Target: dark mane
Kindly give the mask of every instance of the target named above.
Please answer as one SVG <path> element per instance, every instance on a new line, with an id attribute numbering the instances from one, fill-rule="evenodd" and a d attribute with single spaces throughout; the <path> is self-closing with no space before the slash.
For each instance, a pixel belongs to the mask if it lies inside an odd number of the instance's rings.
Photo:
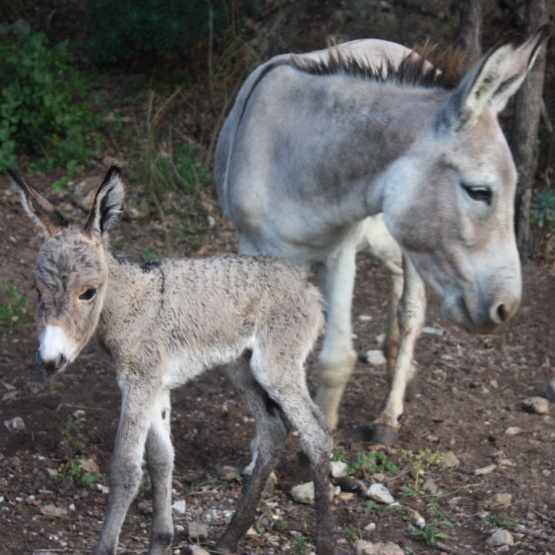
<path id="1" fill-rule="evenodd" d="M 328 59 L 320 60 L 304 59 L 298 56 L 293 56 L 293 64 L 301 70 L 314 75 L 329 75 L 344 74 L 363 79 L 367 79 L 379 82 L 395 83 L 402 86 L 417 86 L 429 88 L 437 87 L 451 89 L 457 85 L 465 74 L 462 50 L 450 48 L 439 54 L 434 54 L 435 47 L 428 42 L 416 47 L 404 58 L 397 68 L 392 60 L 386 58 L 380 64 L 375 65 L 359 56 L 349 55 L 344 55 L 333 45 L 328 48 Z"/>

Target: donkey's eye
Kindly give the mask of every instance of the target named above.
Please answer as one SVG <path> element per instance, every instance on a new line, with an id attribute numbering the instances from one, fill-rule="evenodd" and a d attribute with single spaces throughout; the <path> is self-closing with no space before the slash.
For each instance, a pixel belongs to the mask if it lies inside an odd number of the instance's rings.
<path id="1" fill-rule="evenodd" d="M 464 185 L 464 189 L 471 198 L 475 200 L 485 202 L 489 205 L 491 204 L 492 192 L 490 188 L 486 186 L 474 186 Z"/>
<path id="2" fill-rule="evenodd" d="M 89 301 L 93 299 L 95 297 L 96 293 L 96 289 L 92 288 L 88 289 L 83 293 L 79 296 L 79 299 L 83 301 Z"/>

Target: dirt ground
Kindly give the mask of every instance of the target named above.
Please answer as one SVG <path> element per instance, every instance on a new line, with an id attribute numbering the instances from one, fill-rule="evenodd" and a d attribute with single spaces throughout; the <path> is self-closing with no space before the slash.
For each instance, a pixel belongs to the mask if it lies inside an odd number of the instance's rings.
<path id="1" fill-rule="evenodd" d="M 396 467 L 377 476 L 359 469 L 354 477 L 366 485 L 382 479 L 400 505 L 393 508 L 370 502 L 359 493 L 342 492 L 333 502 L 341 553 L 354 553 L 356 539 L 397 543 L 408 553 L 421 554 L 439 552 L 414 535 L 416 525 L 412 508 L 426 520 L 429 539 L 440 541 L 440 552 L 466 554 L 496 553 L 485 541 L 498 527 L 510 529 L 515 544 L 501 549 L 509 553 L 555 554 L 555 439 L 554 414 L 539 415 L 523 411 L 520 402 L 531 396 L 543 396 L 555 370 L 555 267 L 528 262 L 524 267 L 524 297 L 519 313 L 500 335 L 472 337 L 440 318 L 436 301 L 431 298 L 426 325 L 443 332 L 423 334 L 416 351 L 420 375 L 419 392 L 405 414 L 398 447 L 371 446 L 367 433 L 388 388 L 384 368 L 358 364 L 341 406 L 341 421 L 335 433 L 335 450 L 352 464 L 358 455 L 379 449 Z M 115 381 L 113 363 L 93 341 L 64 375 L 45 383 L 33 364 L 37 344 L 33 324 L 23 321 L 1 329 L 0 348 L 0 554 L 91 553 L 100 529 L 107 500 L 107 473 L 118 420 L 120 397 Z M 241 491 L 242 483 L 237 473 L 249 460 L 249 441 L 253 434 L 253 421 L 222 376 L 207 375 L 174 393 L 172 426 L 175 448 L 174 501 L 186 501 L 185 512 L 173 511 L 177 530 L 172 553 L 185 553 L 194 536 L 189 524 L 208 524 L 207 545 L 221 534 Z M 256 526 L 240 545 L 243 554 L 310 553 L 314 522 L 312 507 L 292 502 L 290 488 L 311 478 L 298 456 L 298 442 L 292 436 L 277 471 L 278 485 L 261 503 Z M 0 177 L 0 282 L 10 279 L 27 293 L 32 306 L 31 272 L 40 241 L 9 188 L 7 177 Z M 354 305 L 354 327 L 358 351 L 377 347 L 377 336 L 383 332 L 387 310 L 388 278 L 384 271 L 366 258 L 360 258 Z M 145 553 L 147 548 L 151 515 L 147 480 L 128 514 L 120 540 L 120 553 Z M 164 240 L 160 228 L 122 221 L 111 236 L 115 248 L 124 246 L 127 257 L 139 259 L 147 246 L 155 247 Z M 219 220 L 200 251 L 202 255 L 227 253 L 236 247 L 230 223 Z M 450 451 L 456 456 L 455 466 L 423 464 L 424 479 L 432 478 L 432 485 L 414 495 L 415 454 L 426 454 L 425 463 Z M 69 217 L 84 219 L 85 215 L 71 204 L 70 186 L 64 196 L 53 194 L 44 175 L 34 181 Z M 9 431 L 3 423 L 20 417 L 25 428 Z M 317 386 L 312 357 L 308 371 L 312 391 Z M 511 494 L 500 506 L 492 497 L 496 494 Z M 475 472 L 491 465 L 489 474 Z"/>
<path id="2" fill-rule="evenodd" d="M 523 411 L 522 402 L 533 396 L 545 397 L 549 381 L 555 379 L 555 265 L 527 262 L 523 268 L 523 299 L 520 311 L 501 334 L 473 337 L 440 317 L 436 298 L 430 298 L 426 324 L 435 332 L 422 334 L 416 354 L 420 378 L 418 396 L 407 406 L 397 447 L 374 446 L 369 441 L 369 427 L 380 410 L 388 386 L 385 368 L 358 363 L 343 399 L 340 424 L 334 434 L 336 454 L 352 465 L 371 452 L 383 453 L 395 466 L 378 474 L 358 468 L 348 484 L 334 479 L 344 489 L 333 498 L 340 555 L 355 554 L 355 541 L 394 542 L 409 554 L 443 553 L 484 555 L 494 553 L 555 555 L 555 406 L 551 402 L 548 415 Z M 120 396 L 112 362 L 93 340 L 65 374 L 47 383 L 33 365 L 37 343 L 32 316 L 19 313 L 19 321 L 0 329 L 0 555 L 91 554 L 100 531 L 108 497 L 108 469 L 119 417 Z M 211 373 L 173 393 L 172 429 L 175 449 L 174 492 L 176 533 L 171 553 L 188 554 L 191 542 L 210 546 L 223 531 L 242 491 L 240 471 L 249 461 L 249 444 L 255 424 L 223 377 Z M 278 51 L 313 49 L 313 33 L 335 34 L 337 39 L 365 37 L 370 21 L 381 37 L 412 44 L 428 34 L 451 38 L 456 21 L 446 2 L 430 1 L 378 2 L 375 12 L 359 12 L 359 2 L 341 3 L 317 1 L 315 10 L 310 2 L 290 2 L 294 13 L 282 22 L 279 40 L 264 32 L 253 46 L 264 58 Z M 299 454 L 299 443 L 293 434 L 276 471 L 278 484 L 261 502 L 256 524 L 241 543 L 241 555 L 308 554 L 313 551 L 314 518 L 312 506 L 294 503 L 289 492 L 294 485 L 311 480 Z M 34 305 L 31 274 L 40 241 L 2 173 L 0 177 L 0 287 L 0 311 L 11 299 L 4 284 L 11 279 Z M 359 258 L 353 320 L 358 352 L 377 348 L 386 323 L 389 281 L 385 271 L 367 258 Z M 111 233 L 113 248 L 131 259 L 144 260 L 148 253 L 165 251 L 166 237 L 160 223 L 140 224 L 124 219 Z M 118 553 L 147 553 L 151 517 L 149 483 L 146 479 L 125 520 Z M 85 214 L 73 204 L 73 187 L 82 179 L 97 175 L 100 181 L 104 168 L 98 163 L 76 177 L 60 195 L 49 186 L 62 175 L 35 175 L 29 179 L 71 219 L 84 220 Z M 237 243 L 230 222 L 220 219 L 215 208 L 215 222 L 197 256 L 235 252 Z M 362 492 L 376 480 L 384 483 L 399 504 L 392 507 L 369 501 Z M 513 545 L 490 547 L 487 541 L 496 529 L 510 530 Z M 509 21 L 506 11 L 492 20 L 485 39 L 496 40 L 496 27 Z M 307 368 L 311 391 L 317 387 L 313 354 Z M 415 492 L 415 473 L 420 469 L 427 484 Z M 208 537 L 197 539 L 193 527 L 205 523 Z M 52 25 L 69 29 L 59 9 Z M 419 530 L 414 510 L 426 520 L 425 530 Z M 447 453 L 440 465 L 431 463 Z M 131 189 L 137 186 L 125 175 Z M 268 17 L 268 29 L 276 24 Z"/>

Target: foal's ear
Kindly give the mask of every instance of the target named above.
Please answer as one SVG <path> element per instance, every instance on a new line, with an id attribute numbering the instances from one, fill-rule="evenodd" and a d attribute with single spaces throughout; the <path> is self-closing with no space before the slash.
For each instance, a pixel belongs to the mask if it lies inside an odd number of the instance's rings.
<path id="1" fill-rule="evenodd" d="M 30 217 L 48 236 L 52 236 L 64 228 L 68 226 L 68 222 L 54 207 L 50 202 L 24 181 L 15 168 L 9 167 L 6 170 L 12 178 L 14 184 L 18 186 L 22 206 Z"/>
<path id="2" fill-rule="evenodd" d="M 121 168 L 115 165 L 110 167 L 96 194 L 90 214 L 83 230 L 88 236 L 93 233 L 104 234 L 118 220 L 122 210 L 125 194 L 123 183 L 120 176 Z"/>

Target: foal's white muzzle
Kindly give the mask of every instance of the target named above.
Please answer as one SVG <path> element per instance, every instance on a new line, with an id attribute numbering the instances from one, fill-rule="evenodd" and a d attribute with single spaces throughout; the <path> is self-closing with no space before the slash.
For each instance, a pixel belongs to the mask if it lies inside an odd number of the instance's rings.
<path id="1" fill-rule="evenodd" d="M 75 347 L 73 343 L 62 328 L 58 326 L 47 325 L 39 338 L 39 347 L 36 356 L 36 363 L 41 369 L 45 370 L 48 375 L 53 375 L 62 372 L 75 357 Z"/>

